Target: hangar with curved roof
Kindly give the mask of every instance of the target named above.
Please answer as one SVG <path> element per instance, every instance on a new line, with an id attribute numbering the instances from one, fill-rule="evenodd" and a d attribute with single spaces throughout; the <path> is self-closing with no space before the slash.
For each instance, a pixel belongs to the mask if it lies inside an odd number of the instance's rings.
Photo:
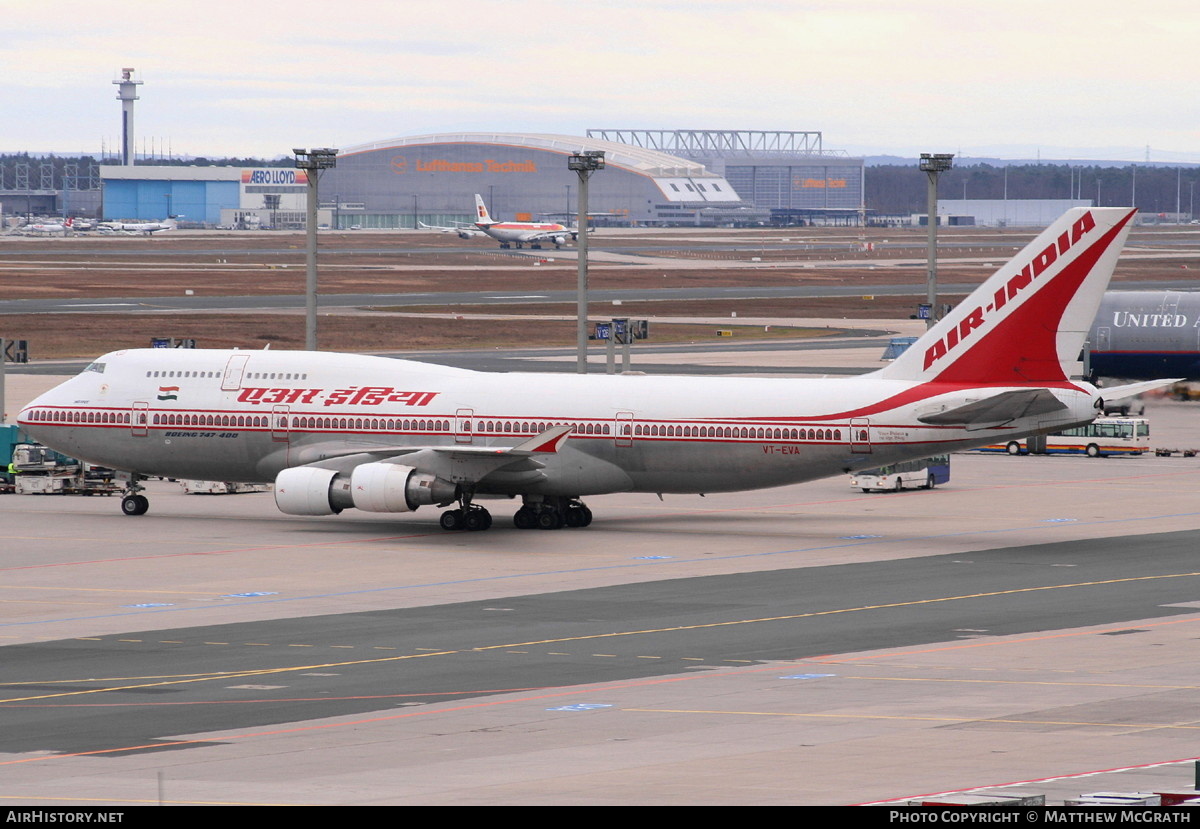
<path id="1" fill-rule="evenodd" d="M 651 149 L 580 136 L 508 133 L 457 133 L 400 137 L 341 149 L 335 168 L 323 172 L 320 186 L 322 203 L 338 203 L 332 219 L 338 227 L 414 227 L 416 223 L 435 224 L 474 220 L 474 193 L 482 195 L 493 217 L 526 221 L 555 218 L 573 223 L 578 197 L 578 176 L 567 167 L 567 157 L 583 151 L 604 151 L 606 166 L 589 178 L 589 211 L 599 223 L 701 225 L 761 220 L 769 214 L 743 200 L 725 178 L 708 170 L 703 164 Z"/>

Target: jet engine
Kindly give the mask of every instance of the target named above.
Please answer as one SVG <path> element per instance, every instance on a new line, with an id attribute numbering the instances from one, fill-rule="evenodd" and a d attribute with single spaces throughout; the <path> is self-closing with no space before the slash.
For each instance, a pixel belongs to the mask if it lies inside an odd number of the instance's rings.
<path id="1" fill-rule="evenodd" d="M 351 489 L 354 506 L 365 511 L 380 512 L 402 512 L 415 510 L 421 505 L 437 504 L 444 505 L 457 499 L 458 487 L 454 484 L 409 466 L 387 463 L 369 463 L 354 467 L 351 478 Z"/>
<path id="2" fill-rule="evenodd" d="M 285 469 L 278 474 L 275 483 L 275 498 L 277 506 L 284 513 L 296 515 L 331 515 L 350 507 L 375 512 L 404 512 L 416 510 L 420 505 L 449 503 L 458 497 L 458 487 L 454 484 L 409 466 L 386 463 L 369 463 L 356 466 L 349 476 L 335 470 L 306 466 Z"/>
<path id="3" fill-rule="evenodd" d="M 558 246 L 560 246 L 566 243 L 566 237 L 562 236 L 553 237 L 553 243 Z"/>
<path id="4" fill-rule="evenodd" d="M 459 230 L 457 233 L 458 236 L 463 239 L 470 239 L 473 234 L 468 231 Z"/>

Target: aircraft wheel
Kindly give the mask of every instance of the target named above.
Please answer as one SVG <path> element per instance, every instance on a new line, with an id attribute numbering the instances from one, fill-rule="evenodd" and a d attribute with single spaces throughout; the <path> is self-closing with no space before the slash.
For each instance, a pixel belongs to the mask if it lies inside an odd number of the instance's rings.
<path id="1" fill-rule="evenodd" d="M 135 494 L 126 496 L 122 499 L 121 506 L 122 511 L 125 515 L 134 516 L 144 515 L 148 510 L 149 506 L 148 499 L 144 496 Z"/>
<path id="2" fill-rule="evenodd" d="M 523 507 L 514 514 L 513 520 L 514 526 L 518 529 L 526 530 L 537 528 L 538 524 L 537 515 L 534 511 L 528 507 Z"/>
<path id="3" fill-rule="evenodd" d="M 589 526 L 592 520 L 592 514 L 590 510 L 582 504 L 577 504 L 572 506 L 567 507 L 564 517 L 564 522 L 567 527 L 580 528 Z"/>
<path id="4" fill-rule="evenodd" d="M 1099 457 L 1100 453 L 1098 446 L 1094 444 L 1089 444 L 1086 448 L 1086 455 L 1091 458 Z"/>
<path id="5" fill-rule="evenodd" d="M 464 518 L 461 510 L 456 509 L 454 510 L 448 510 L 442 513 L 439 521 L 442 528 L 448 531 L 453 531 L 462 529 L 464 525 Z"/>
<path id="6" fill-rule="evenodd" d="M 1011 455 L 1020 455 L 1020 445 L 1015 441 L 1010 441 L 1006 447 L 1006 451 Z"/>
<path id="7" fill-rule="evenodd" d="M 490 514 L 485 508 L 475 508 L 468 511 L 463 519 L 463 524 L 468 531 L 481 531 L 490 528 L 492 521 Z"/>
<path id="8" fill-rule="evenodd" d="M 537 519 L 537 525 L 539 529 L 548 530 L 561 529 L 564 525 L 564 518 L 562 514 L 556 510 L 547 510 L 538 514 Z"/>

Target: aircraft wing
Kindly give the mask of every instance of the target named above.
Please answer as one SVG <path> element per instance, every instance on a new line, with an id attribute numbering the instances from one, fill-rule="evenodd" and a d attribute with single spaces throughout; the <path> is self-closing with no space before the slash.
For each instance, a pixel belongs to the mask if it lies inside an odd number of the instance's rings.
<path id="1" fill-rule="evenodd" d="M 384 446 L 374 447 L 338 445 L 316 445 L 302 449 L 294 455 L 303 465 L 336 470 L 344 474 L 360 464 L 396 461 L 437 475 L 455 483 L 476 483 L 499 472 L 506 478 L 516 476 L 525 481 L 540 480 L 543 466 L 536 457 L 557 453 L 571 432 L 571 426 L 561 426 L 549 429 L 513 447 L 455 445 L 451 446 Z"/>
<path id="2" fill-rule="evenodd" d="M 455 233 L 463 238 L 467 238 L 484 234 L 472 225 L 438 226 L 428 225 L 418 221 L 418 229 L 434 231 L 445 233 Z"/>
<path id="3" fill-rule="evenodd" d="M 1031 389 L 1011 390 L 973 401 L 942 411 L 919 415 L 917 420 L 933 425 L 966 425 L 968 430 L 994 427 L 1020 418 L 1060 411 L 1067 408 L 1048 389 Z"/>
<path id="4" fill-rule="evenodd" d="M 546 231 L 530 233 L 522 237 L 522 241 L 526 243 L 533 242 L 556 242 L 557 239 L 569 237 L 573 240 L 577 240 L 577 231 L 568 230 L 558 231 Z"/>

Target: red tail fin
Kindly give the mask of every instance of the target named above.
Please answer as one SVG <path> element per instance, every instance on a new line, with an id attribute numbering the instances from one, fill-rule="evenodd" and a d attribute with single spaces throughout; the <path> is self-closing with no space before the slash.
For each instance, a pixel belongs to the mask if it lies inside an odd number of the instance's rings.
<path id="1" fill-rule="evenodd" d="M 1124 208 L 1073 208 L 1064 214 L 899 357 L 875 375 L 892 379 L 979 384 L 1012 385 L 1062 383 L 1077 373 L 1078 356 L 1126 238 L 1135 211 Z"/>

